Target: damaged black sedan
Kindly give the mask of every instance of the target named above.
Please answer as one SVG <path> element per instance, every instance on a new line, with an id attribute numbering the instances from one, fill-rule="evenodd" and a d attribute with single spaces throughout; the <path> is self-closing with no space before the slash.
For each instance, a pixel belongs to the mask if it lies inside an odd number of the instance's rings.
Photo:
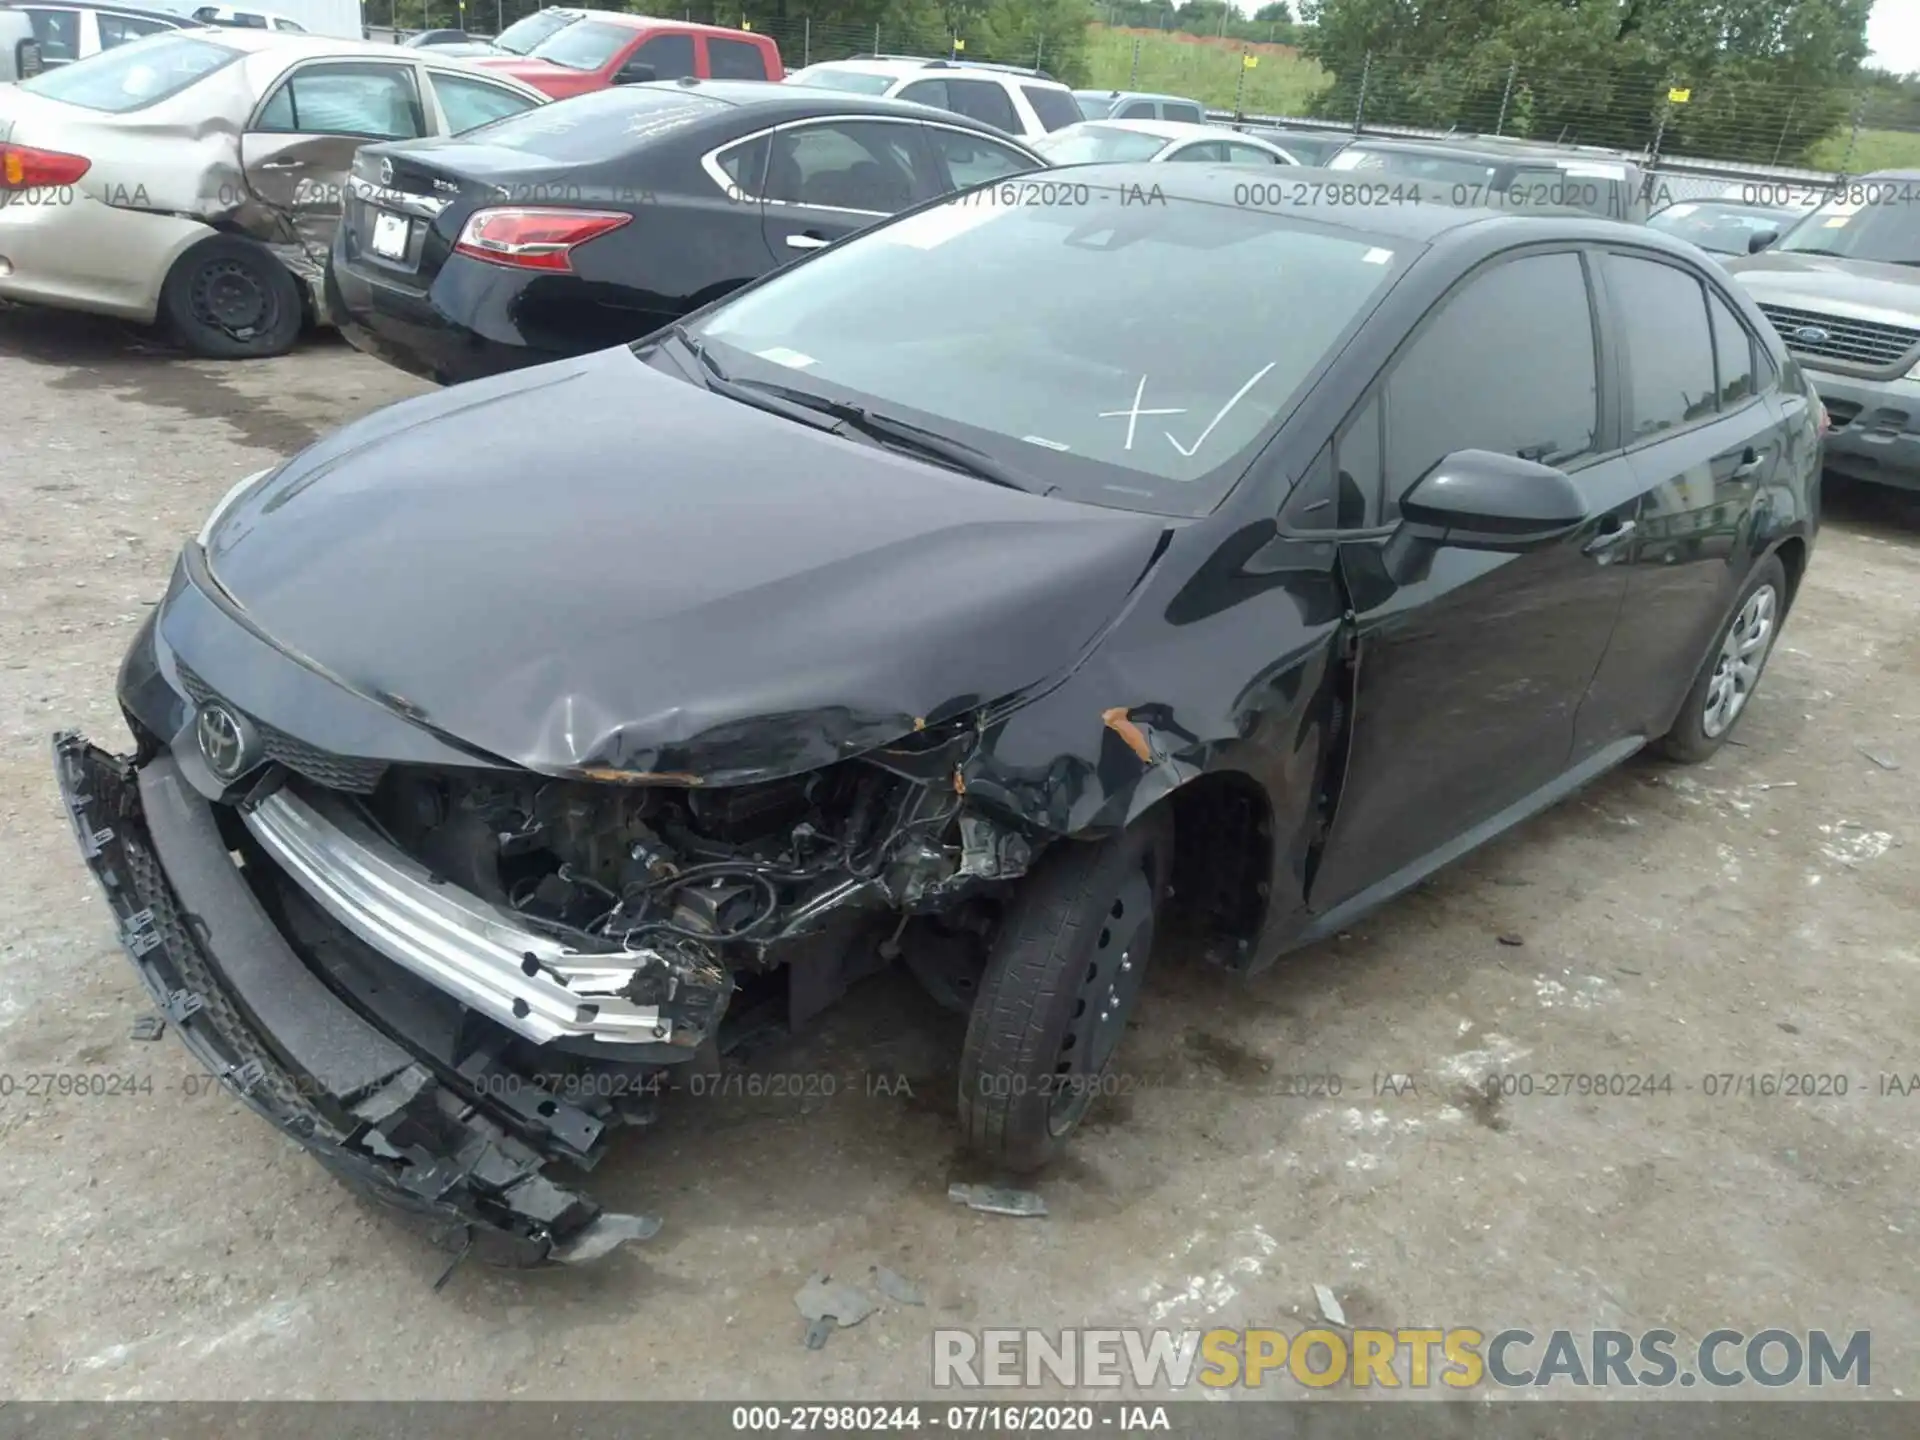
<path id="1" fill-rule="evenodd" d="M 1084 1116 L 1122 1038 L 1157 940 L 1177 928 L 1210 960 L 1243 972 L 1330 931 L 1653 742 L 1680 760 L 1712 754 L 1745 710 L 1807 562 L 1817 520 L 1818 402 L 1756 308 L 1688 246 L 1610 222 L 1408 204 L 1244 203 L 1242 172 L 1199 166 L 1077 170 L 1084 203 L 1036 205 L 987 192 L 934 203 L 794 265 L 641 342 L 412 399 L 369 416 L 231 492 L 182 554 L 167 595 L 125 659 L 118 691 L 137 746 L 121 758 L 63 734 L 56 759 L 76 830 L 145 983 L 200 1060 L 331 1167 L 457 1245 L 512 1264 L 587 1258 L 654 1228 L 651 1218 L 605 1214 L 553 1169 L 585 1166 L 756 1023 L 802 1024 L 865 972 L 897 961 L 968 1019 L 958 1103 L 971 1146 L 1011 1172 L 1043 1166 Z"/>

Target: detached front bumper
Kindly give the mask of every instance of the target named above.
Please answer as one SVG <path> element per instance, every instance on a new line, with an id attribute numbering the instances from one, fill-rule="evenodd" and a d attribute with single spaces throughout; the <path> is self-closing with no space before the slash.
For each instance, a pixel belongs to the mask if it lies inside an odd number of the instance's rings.
<path id="1" fill-rule="evenodd" d="M 165 754 L 137 768 L 68 732 L 54 738 L 55 763 L 63 798 L 85 861 L 105 892 L 124 946 L 148 991 L 197 1059 L 249 1107 L 309 1149 L 325 1166 L 381 1203 L 410 1216 L 441 1245 L 513 1267 L 588 1260 L 658 1229 L 657 1220 L 611 1213 L 545 1178 L 546 1156 L 513 1128 L 513 1101 L 534 1102 L 532 1093 L 500 1099 L 453 1085 L 413 1052 L 348 1006 L 306 966 L 275 927 L 235 862 L 212 805 L 184 781 L 175 762 Z"/>
<path id="2" fill-rule="evenodd" d="M 1880 382 L 1805 368 L 1828 411 L 1833 425 L 1823 444 L 1822 463 L 1843 476 L 1904 489 L 1920 490 L 1920 380 L 1906 378 Z"/>

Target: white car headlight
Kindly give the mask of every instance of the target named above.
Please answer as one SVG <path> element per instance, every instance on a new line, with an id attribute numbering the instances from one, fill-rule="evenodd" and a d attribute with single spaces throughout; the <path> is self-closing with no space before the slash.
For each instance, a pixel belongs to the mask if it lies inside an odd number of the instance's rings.
<path id="1" fill-rule="evenodd" d="M 274 466 L 255 472 L 236 483 L 219 501 L 207 517 L 196 538 L 196 542 L 201 548 L 205 548 L 212 532 L 220 519 L 242 495 L 280 467 Z"/>

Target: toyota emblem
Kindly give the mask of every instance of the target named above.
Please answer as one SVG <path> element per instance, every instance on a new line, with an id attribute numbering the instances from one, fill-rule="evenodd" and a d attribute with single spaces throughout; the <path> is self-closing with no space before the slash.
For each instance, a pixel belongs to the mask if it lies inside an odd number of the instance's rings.
<path id="1" fill-rule="evenodd" d="M 222 780 L 236 779 L 247 767 L 250 749 L 248 727 L 235 713 L 217 701 L 209 701 L 200 708 L 196 729 L 199 748 L 210 769 Z"/>

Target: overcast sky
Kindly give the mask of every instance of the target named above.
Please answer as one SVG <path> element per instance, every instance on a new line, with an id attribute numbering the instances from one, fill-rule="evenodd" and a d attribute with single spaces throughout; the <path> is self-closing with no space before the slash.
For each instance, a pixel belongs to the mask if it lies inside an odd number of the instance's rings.
<path id="1" fill-rule="evenodd" d="M 1897 73 L 1920 73 L 1920 0 L 1876 0 L 1869 19 L 1868 38 L 1871 49 L 1870 63 Z"/>

